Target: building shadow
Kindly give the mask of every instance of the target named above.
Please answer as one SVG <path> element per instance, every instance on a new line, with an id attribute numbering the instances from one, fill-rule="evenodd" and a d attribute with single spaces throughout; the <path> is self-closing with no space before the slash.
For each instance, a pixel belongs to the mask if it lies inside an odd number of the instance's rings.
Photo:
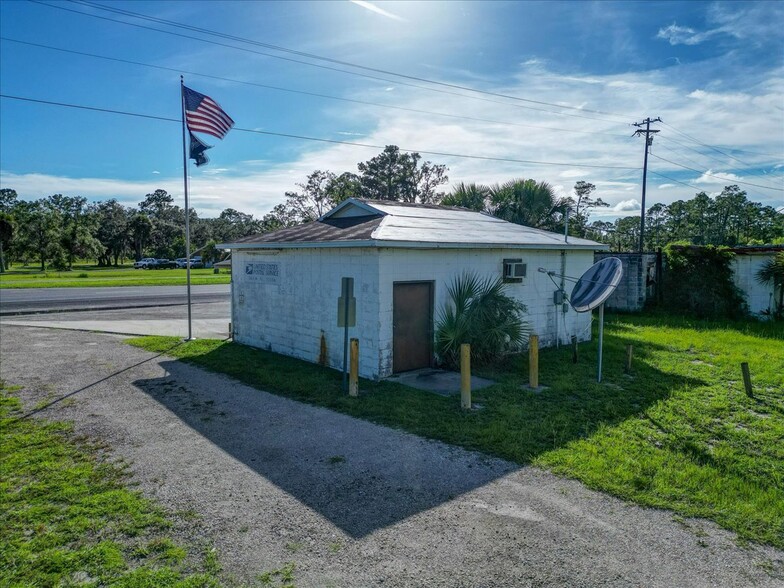
<path id="1" fill-rule="evenodd" d="M 685 379 L 650 371 L 639 375 L 656 380 L 656 387 L 645 387 L 643 392 L 628 392 L 629 399 L 615 389 L 609 391 L 620 399 L 607 410 L 608 398 L 593 398 L 589 392 L 563 393 L 559 396 L 526 393 L 502 383 L 481 390 L 483 409 L 470 416 L 457 409 L 459 400 L 382 382 L 360 399 L 374 405 L 373 395 L 396 394 L 413 419 L 444 420 L 457 427 L 469 417 L 493 427 L 504 406 L 518 402 L 520 421 L 507 420 L 510 426 L 540 428 L 518 438 L 529 444 L 519 452 L 503 450 L 497 452 L 519 463 L 504 461 L 480 452 L 466 452 L 458 447 L 441 445 L 401 431 L 255 389 L 220 375 L 177 361 L 162 362 L 169 376 L 135 381 L 135 385 L 210 442 L 356 539 L 426 511 L 515 471 L 538 454 L 593 433 L 597 428 L 625 420 L 669 395 L 674 387 L 686 384 Z M 198 359 L 208 365 L 237 364 L 237 345 L 230 343 L 206 353 L 215 357 Z M 248 350 L 253 354 L 248 369 L 257 362 L 282 366 L 293 360 L 258 350 Z M 475 449 L 486 449 L 467 427 L 462 445 Z M 373 421 L 390 424 L 396 421 L 381 408 Z M 558 418 L 560 435 L 554 438 L 547 414 Z M 346 398 L 339 390 L 339 375 L 328 369 L 335 377 L 335 397 Z M 405 422 L 408 431 L 425 431 L 413 420 Z M 301 371 L 326 369 L 298 362 Z M 318 401 L 341 410 L 338 400 L 331 404 Z"/>

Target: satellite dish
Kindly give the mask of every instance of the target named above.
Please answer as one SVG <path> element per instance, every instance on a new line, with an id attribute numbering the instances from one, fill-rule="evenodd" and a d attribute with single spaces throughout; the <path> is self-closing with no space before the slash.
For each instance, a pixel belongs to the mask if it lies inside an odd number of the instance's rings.
<path id="1" fill-rule="evenodd" d="M 576 312 L 587 312 L 603 304 L 619 284 L 623 274 L 622 263 L 620 259 L 615 257 L 607 257 L 592 265 L 580 278 L 575 285 L 569 301 Z"/>

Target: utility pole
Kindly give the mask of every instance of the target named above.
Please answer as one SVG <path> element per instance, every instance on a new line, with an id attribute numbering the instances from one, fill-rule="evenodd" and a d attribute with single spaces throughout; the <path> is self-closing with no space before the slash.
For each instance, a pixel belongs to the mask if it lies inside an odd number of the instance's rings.
<path id="1" fill-rule="evenodd" d="M 632 136 L 645 134 L 644 166 L 643 170 L 642 195 L 640 229 L 639 244 L 639 252 L 642 253 L 644 249 L 644 230 L 646 198 L 647 166 L 649 149 L 653 142 L 653 134 L 657 133 L 660 131 L 650 129 L 651 123 L 662 122 L 660 118 L 650 119 L 649 117 L 640 123 L 633 123 L 633 126 L 640 127 Z M 644 131 L 642 128 L 644 124 Z"/>

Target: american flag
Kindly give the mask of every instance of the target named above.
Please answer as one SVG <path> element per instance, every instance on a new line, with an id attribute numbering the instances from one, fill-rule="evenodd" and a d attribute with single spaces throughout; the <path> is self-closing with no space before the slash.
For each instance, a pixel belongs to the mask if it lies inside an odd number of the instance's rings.
<path id="1" fill-rule="evenodd" d="M 183 93 L 185 108 L 186 123 L 189 130 L 193 132 L 203 132 L 222 139 L 234 125 L 234 122 L 218 104 L 209 97 L 183 86 Z"/>

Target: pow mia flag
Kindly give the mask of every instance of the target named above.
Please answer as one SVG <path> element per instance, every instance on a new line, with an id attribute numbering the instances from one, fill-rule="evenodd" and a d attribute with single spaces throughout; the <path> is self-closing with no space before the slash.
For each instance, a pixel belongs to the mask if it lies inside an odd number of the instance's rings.
<path id="1" fill-rule="evenodd" d="M 208 145 L 202 141 L 191 132 L 189 130 L 190 139 L 189 158 L 194 160 L 197 167 L 208 163 L 210 159 L 206 156 L 205 151 L 212 148 L 212 146 Z"/>

